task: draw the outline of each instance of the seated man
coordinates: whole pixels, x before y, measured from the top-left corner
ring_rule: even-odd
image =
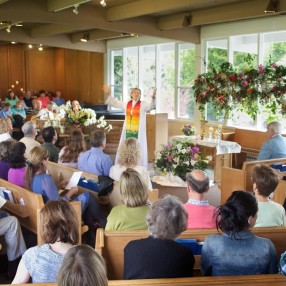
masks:
[[[56,112],[54,110],[54,103],[52,102],[48,102],[47,105],[47,107],[40,110],[37,116],[40,120],[44,120],[48,119],[53,120],[55,119]]]
[[[78,161],[78,168],[79,170],[95,174],[99,177],[100,188],[99,186],[100,191],[99,195],[105,195],[112,190],[113,186],[113,180],[109,178],[110,169],[112,165],[112,161],[110,157],[102,151],[105,149],[106,141],[106,136],[103,130],[97,130],[90,133],[90,137],[91,149],[80,154]]]
[[[204,199],[205,195],[209,189],[209,177],[204,171],[200,170],[193,170],[192,172],[188,173],[186,177],[187,185],[187,190],[189,197],[188,202],[184,205],[186,210],[188,213],[188,228],[216,228],[216,223],[214,219],[214,215],[216,208],[209,205],[208,201]]]
[[[265,165],[261,165],[255,167],[252,174],[253,190],[256,198],[258,202],[258,209],[257,218],[256,222],[255,227],[267,227],[284,226],[285,220],[285,210],[282,205],[279,204],[270,200],[269,197],[275,190],[277,186],[279,181],[279,177],[277,173],[270,167]]]
[[[285,138],[281,135],[282,131],[282,127],[281,123],[274,121],[267,125],[267,134],[269,138],[263,145],[259,153],[257,160],[265,160],[279,158],[286,158],[286,138]]]
[[[13,118],[12,114],[11,107],[10,103],[5,103],[4,107],[3,108],[0,112],[0,118],[10,118],[12,121],[12,116]]]
[[[62,98],[62,96],[61,91],[56,91],[56,95],[53,99],[53,102],[58,106],[60,106],[66,103],[65,102],[64,98]]]
[[[27,159],[29,160],[30,158],[30,152],[33,148],[37,146],[41,146],[41,145],[37,140],[36,142],[35,138],[37,134],[36,125],[34,121],[26,121],[22,127],[22,131],[24,135],[24,137],[19,141],[26,145],[26,152],[25,154]]]
[[[45,128],[42,130],[42,135],[44,142],[42,145],[42,147],[43,147],[49,151],[49,161],[57,163],[58,161],[59,154],[60,150],[55,146],[55,144],[57,140],[57,133],[54,127],[50,126]]]

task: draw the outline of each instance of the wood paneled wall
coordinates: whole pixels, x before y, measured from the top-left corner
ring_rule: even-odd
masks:
[[[16,45],[10,45],[0,46],[0,96],[3,100],[6,96],[7,91],[17,80],[20,84],[16,87],[16,92],[22,88],[25,90],[29,89],[37,91],[41,89],[48,91],[54,91],[58,90],[62,91],[64,97],[71,100],[76,99],[81,102],[94,103],[92,104],[103,102],[103,94],[102,90],[104,69],[103,54],[101,53],[89,52],[58,48],[46,48],[42,52],[34,49],[27,49],[26,45],[18,44]]]

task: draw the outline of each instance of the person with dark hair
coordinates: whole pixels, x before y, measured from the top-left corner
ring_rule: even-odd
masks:
[[[59,154],[59,158],[58,163],[67,166],[74,168],[77,168],[79,155],[85,151],[86,151],[86,143],[82,131],[78,130],[73,130],[73,131],[70,136],[68,145],[64,146],[61,150]]]
[[[13,139],[8,139],[10,140],[7,140],[0,142],[0,178],[6,180],[8,180],[8,174],[10,167],[10,155],[9,151],[12,145],[15,143]]]
[[[13,90],[11,89],[10,88],[7,92],[7,95],[5,99],[5,103],[9,103],[12,109],[14,107],[19,99],[18,98],[15,94]]]
[[[41,146],[48,150],[49,154],[49,160],[56,163],[58,162],[59,152],[60,152],[59,148],[56,147],[55,144],[57,140],[58,139],[56,130],[52,126],[48,126],[42,130],[42,137],[44,141],[43,145]]]
[[[205,195],[209,189],[209,178],[207,174],[203,171],[197,169],[187,174],[186,178],[187,184],[187,190],[189,198],[187,203],[184,205],[188,214],[188,228],[215,228],[216,224],[214,216],[216,209],[215,207],[209,205],[209,201],[205,200]]]
[[[11,119],[12,121],[13,116],[12,114],[11,107],[10,103],[6,102],[3,108],[1,109],[0,114],[0,118],[7,118],[7,117]]]
[[[24,177],[25,179],[26,167],[26,156],[25,158],[26,147],[24,143],[20,142],[15,142],[11,147],[9,151],[10,153],[9,157],[10,159],[10,168],[8,172],[8,181],[21,187],[25,187]]]
[[[177,236],[187,228],[187,214],[182,203],[175,197],[168,195],[152,205],[147,215],[146,220],[148,225],[149,237],[143,239],[130,241],[124,249],[124,279],[142,279],[165,278],[188,277],[193,276],[193,269],[195,260],[191,249],[175,241]]]
[[[260,165],[255,167],[252,173],[253,190],[256,198],[258,202],[258,212],[255,227],[266,227],[285,226],[285,210],[282,205],[281,205],[269,199],[270,196],[275,190],[278,185],[279,181],[279,177],[275,170],[268,166],[264,165]]]
[[[79,245],[71,248],[66,254],[64,258],[60,269],[58,274],[57,281],[57,285],[60,286],[108,286],[108,281],[106,271],[106,267],[105,262],[101,255],[98,254],[96,250],[87,245]]]
[[[91,149],[80,154],[78,161],[78,168],[79,170],[95,174],[99,177],[99,196],[104,196],[111,192],[113,188],[113,180],[109,176],[110,169],[112,165],[112,160],[108,155],[103,152],[105,148],[106,142],[106,135],[104,131],[100,130],[95,131],[91,132],[90,137]]]
[[[40,146],[41,147],[34,147],[31,151],[30,161],[27,167],[25,178],[25,185],[27,189],[42,195],[44,202],[52,200],[68,200],[79,201],[81,202],[82,218],[85,224],[88,225],[88,232],[84,234],[86,238],[86,243],[94,247],[95,243],[95,234],[97,226],[104,228],[106,224],[106,215],[101,209],[99,204],[94,196],[90,192],[86,192],[76,195],[78,191],[78,186],[73,187],[67,192],[65,196],[60,197],[58,188],[66,189],[67,181],[61,181],[57,187],[52,177],[52,176],[46,173],[49,155],[48,150]]]
[[[254,195],[245,191],[234,191],[225,204],[221,205],[218,209],[215,216],[216,220],[217,228],[223,231],[223,234],[213,235],[208,236],[205,241],[202,249],[201,260],[201,271],[203,275],[210,276],[225,276],[240,275],[263,274],[272,274],[277,273],[277,257],[275,248],[270,239],[258,237],[251,233],[250,229],[254,226],[257,217],[258,207],[256,199]]]
[[[65,254],[72,246],[78,244],[79,240],[78,226],[79,222],[73,208],[69,202],[61,200],[57,201],[51,201],[45,204],[45,205],[40,212],[40,234],[45,243],[45,244],[36,246],[28,249],[23,255],[21,260],[15,277],[12,284],[21,284],[28,283],[31,277],[33,283],[42,283],[55,282],[61,264]]]
[[[50,99],[47,95],[46,97],[46,92],[44,90],[40,90],[39,92],[39,96],[40,97],[36,98],[42,102],[42,108],[46,108],[48,103],[50,100]]]

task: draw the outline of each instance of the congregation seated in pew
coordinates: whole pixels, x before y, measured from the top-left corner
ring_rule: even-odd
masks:
[[[201,261],[201,271],[203,275],[214,276],[249,275],[252,274],[272,274],[277,273],[277,255],[273,243],[268,239],[256,236],[249,230],[255,225],[258,209],[256,198],[251,193],[244,191],[234,191],[223,206],[222,204],[216,213],[216,219],[217,227],[224,233],[207,237],[202,248]]]
[[[41,224],[40,234],[45,242],[45,244],[29,248],[23,255],[18,267],[17,272],[12,284],[28,283],[31,277],[33,283],[40,283],[55,282],[61,264],[65,254],[72,246],[78,244],[79,240],[78,225],[79,223],[75,211],[69,202],[61,200],[57,201],[50,201],[40,210],[40,226]]]
[[[113,207],[110,213],[107,218],[106,230],[126,230],[130,229],[135,230],[142,230],[147,229],[146,216],[150,206],[147,205],[148,193],[148,189],[146,184],[143,180],[140,174],[134,169],[129,168],[122,173],[120,180],[120,191],[121,197],[123,204],[119,205]]]

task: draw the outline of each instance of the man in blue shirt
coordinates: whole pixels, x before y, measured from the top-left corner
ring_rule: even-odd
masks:
[[[11,107],[9,103],[5,103],[4,107],[0,112],[0,118],[5,118],[9,117],[12,121],[12,114]]]
[[[65,104],[65,102],[64,98],[61,97],[61,91],[56,91],[56,95],[53,99],[52,101],[58,106]]]
[[[280,158],[286,158],[286,138],[285,138],[281,135],[282,131],[282,127],[281,123],[274,121],[267,125],[267,134],[269,138],[263,145],[259,153],[257,160],[264,160]]]
[[[98,130],[91,132],[90,137],[91,149],[83,153],[79,156],[78,163],[78,168],[79,170],[95,174],[99,177],[99,184],[100,184],[99,188],[100,192],[99,195],[105,195],[113,189],[113,180],[109,178],[110,169],[113,164],[111,158],[106,154],[102,151],[105,149],[106,141],[106,136],[103,130]]]

